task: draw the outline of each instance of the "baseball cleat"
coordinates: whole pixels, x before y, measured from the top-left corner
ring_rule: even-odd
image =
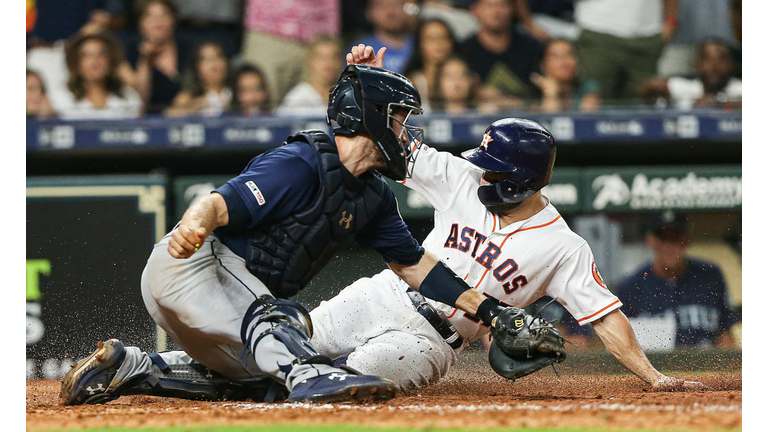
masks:
[[[368,375],[355,375],[342,372],[336,372],[329,374],[317,376],[297,383],[289,395],[288,400],[292,402],[321,402],[325,403],[346,402],[381,401],[391,399],[397,394],[398,388],[396,383],[384,378]]]
[[[87,357],[75,363],[65,376],[62,382],[60,397],[64,405],[97,404],[105,403],[120,397],[107,389],[110,383],[114,377],[125,357],[126,351],[122,342],[116,339],[111,339],[104,342],[98,342],[96,350]]]

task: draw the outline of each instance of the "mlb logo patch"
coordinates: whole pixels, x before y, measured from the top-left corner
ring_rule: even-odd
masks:
[[[257,186],[253,181],[249,181],[244,184],[250,189],[250,190],[256,199],[259,205],[264,205],[266,201],[263,195]]]

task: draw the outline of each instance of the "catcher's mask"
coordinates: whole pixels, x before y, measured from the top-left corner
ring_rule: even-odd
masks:
[[[423,141],[423,128],[409,124],[412,116],[422,114],[421,99],[418,91],[409,79],[401,75],[384,69],[361,65],[348,65],[343,71],[337,84],[331,89],[327,114],[327,121],[333,128],[334,134],[341,135],[363,134],[371,138],[376,144],[385,157],[387,165],[381,172],[394,180],[403,180],[410,177],[418,151]]]

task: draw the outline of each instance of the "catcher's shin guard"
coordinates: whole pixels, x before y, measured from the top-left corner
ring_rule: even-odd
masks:
[[[245,347],[252,353],[256,353],[256,348],[260,341],[266,337],[271,335],[281,342],[296,359],[289,365],[281,367],[281,371],[287,374],[295,365],[308,363],[333,365],[333,361],[329,357],[319,354],[309,341],[312,335],[312,325],[310,315],[303,306],[298,303],[284,299],[277,299],[267,296],[262,296],[253,303],[246,312],[241,329],[241,337]]]
[[[219,401],[226,400],[244,400],[248,399],[261,402],[274,402],[286,399],[288,394],[287,389],[281,384],[270,378],[231,381],[222,375],[199,364],[168,365],[158,354],[149,354],[152,364],[152,374],[139,376],[120,386],[119,395],[128,395],[137,394],[178,398],[196,400]]]

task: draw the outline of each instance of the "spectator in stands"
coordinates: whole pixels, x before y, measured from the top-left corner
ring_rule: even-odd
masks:
[[[668,211],[652,217],[646,233],[646,243],[654,254],[652,262],[645,264],[621,283],[617,293],[624,305],[622,309],[628,317],[674,317],[677,324],[676,346],[712,346],[733,347],[734,341],[730,331],[734,323],[732,311],[728,304],[727,290],[721,270],[716,264],[687,257],[685,251],[690,242],[687,226],[687,218],[683,215]]]
[[[458,41],[463,41],[477,33],[478,27],[477,19],[467,10],[467,6],[474,0],[423,0],[419,6],[419,19],[424,20],[438,19],[446,23],[451,29],[451,31]]]
[[[540,66],[541,74],[532,74],[532,82],[540,89],[542,96],[541,103],[535,107],[544,112],[556,112],[566,110],[575,110],[592,111],[599,108],[600,101],[597,82],[591,79],[578,79],[578,60],[574,45],[566,39],[552,39],[545,45]]]
[[[27,68],[36,71],[40,76],[48,91],[51,92],[65,89],[68,76],[65,57],[65,41],[77,33],[106,31],[120,26],[123,5],[120,1],[104,0],[37,0],[27,2],[28,18],[32,18],[31,25],[27,32]]]
[[[27,119],[43,119],[55,116],[55,113],[47,97],[45,87],[38,73],[26,69],[26,109]]]
[[[417,22],[414,13],[408,13],[410,9],[417,9],[416,5],[410,0],[369,0],[366,16],[373,26],[373,33],[362,39],[359,43],[372,46],[376,52],[382,47],[387,47],[383,67],[394,72],[403,73],[407,64],[415,49],[414,38],[414,32]]]
[[[174,99],[172,106],[165,111],[166,116],[180,116],[198,114],[213,116],[218,116],[227,110],[232,99],[232,90],[228,83],[229,61],[222,46],[217,42],[209,40],[200,42],[193,56],[194,62],[186,68],[183,81],[183,88]]]
[[[234,80],[234,93],[231,108],[231,112],[242,115],[247,116],[270,113],[270,99],[265,74],[257,67],[250,64],[245,64],[240,66],[235,75]]]
[[[243,60],[260,66],[267,77],[270,97],[274,105],[279,105],[287,92],[303,80],[304,66],[303,60],[306,56],[306,45],[320,35],[339,36],[341,19],[340,0],[245,0]]]
[[[307,80],[299,84],[289,91],[275,112],[282,114],[325,117],[328,107],[328,100],[330,88],[336,84],[342,68],[344,55],[341,40],[332,36],[320,36],[309,44],[305,61],[306,67],[305,75]]]
[[[530,77],[534,69],[534,63],[539,51],[539,44],[536,40],[517,31],[512,24],[513,11],[513,0],[476,0],[472,5],[470,10],[477,17],[480,27],[478,33],[461,44],[459,50],[472,69],[481,79],[480,97],[482,101],[494,104],[501,108],[521,107],[523,98],[531,98],[534,94]]]
[[[724,42],[716,40],[708,40],[700,45],[695,67],[697,77],[693,79],[678,77],[663,78],[659,77],[648,80],[638,91],[639,95],[644,98],[659,97],[669,99],[674,106],[681,109],[731,104],[740,106],[742,94],[742,81],[734,77],[734,64],[729,46]]]
[[[461,58],[454,56],[446,60],[438,69],[433,89],[430,94],[430,105],[432,110],[452,115],[459,115],[464,114],[471,110],[478,108],[478,97],[479,79],[470,69],[469,65]]]
[[[734,41],[731,20],[731,0],[678,0],[677,15],[678,21],[671,39],[662,52],[658,67],[658,75],[663,77],[676,76],[691,76],[695,73],[694,66],[698,45],[709,39],[719,39],[730,43]]]
[[[105,33],[80,33],[68,42],[66,52],[66,60],[69,76],[66,89],[51,92],[51,104],[60,117],[66,119],[86,119],[131,118],[137,117],[142,113],[143,103],[138,93],[121,79],[119,69],[124,59],[122,47],[115,38]]]
[[[225,53],[230,57],[234,56],[240,49],[242,34],[242,0],[176,0],[175,3],[178,9],[178,34],[197,40],[201,39],[217,41],[224,49]]]
[[[138,0],[136,4],[140,39],[127,44],[126,55],[134,70],[133,85],[145,101],[148,113],[159,113],[169,106],[181,89],[183,68],[189,61],[191,50],[190,44],[175,34],[177,10],[175,4],[170,0]]]
[[[677,0],[579,0],[574,2],[576,23],[582,29],[577,43],[581,74],[584,79],[596,79],[600,85],[600,96],[605,100],[630,99],[636,97],[637,90],[642,83],[656,74],[657,63],[665,41],[671,37],[676,21],[676,8]]]
[[[414,84],[419,91],[422,98],[424,110],[429,109],[430,89],[435,83],[437,71],[444,61],[454,53],[456,46],[456,41],[449,26],[443,21],[438,19],[429,19],[421,22],[415,34],[415,51],[405,68],[404,73]]]

